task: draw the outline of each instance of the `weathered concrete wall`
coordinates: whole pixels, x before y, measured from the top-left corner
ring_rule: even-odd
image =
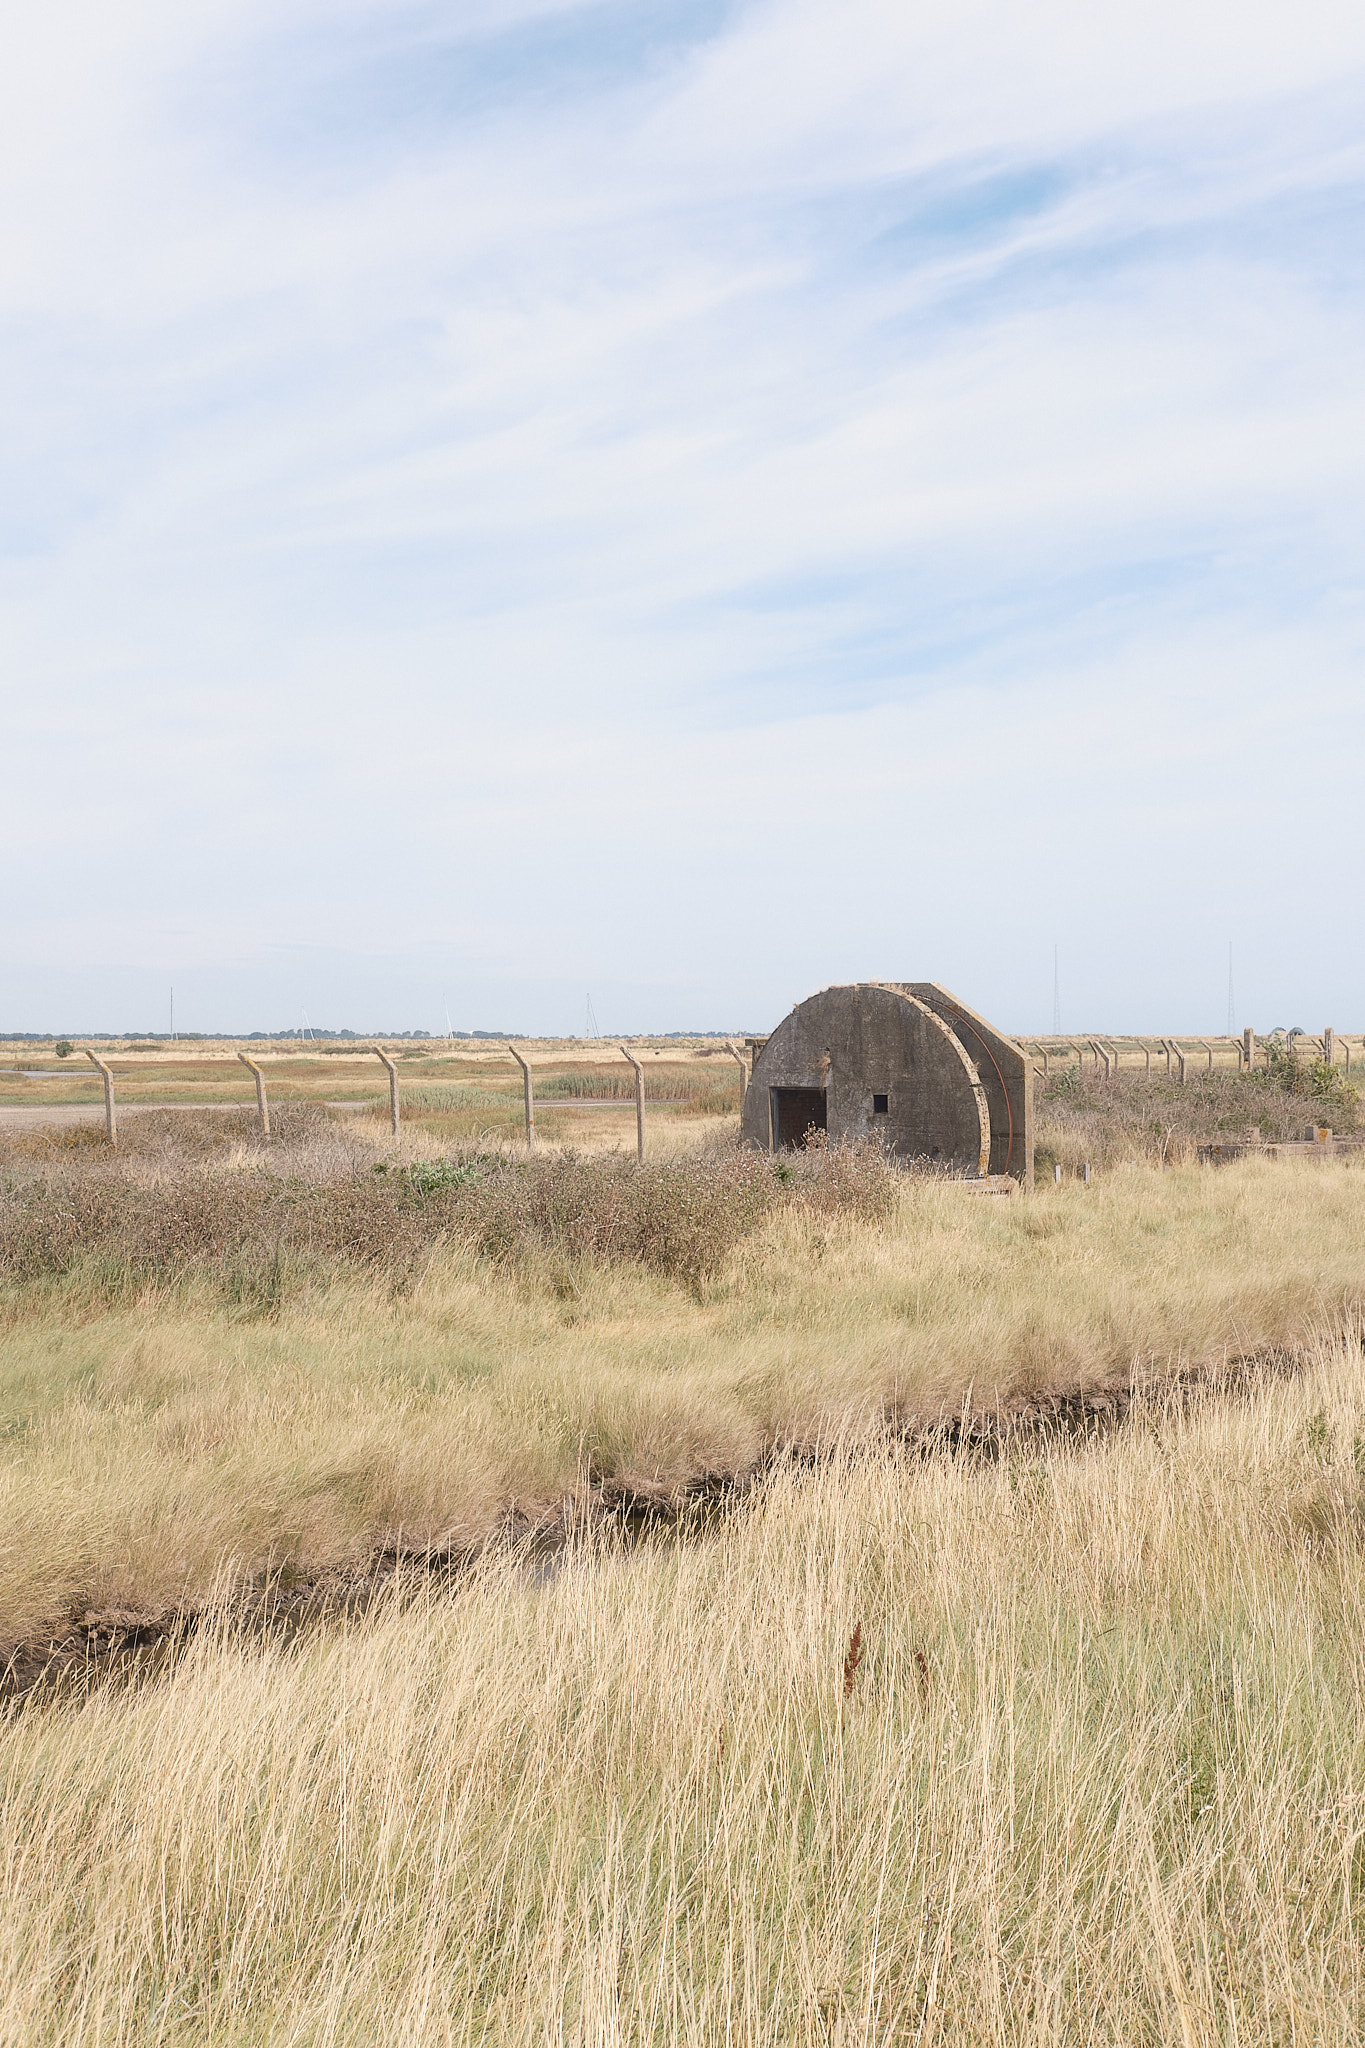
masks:
[[[938,984],[914,983],[903,986],[949,1024],[975,1064],[989,1103],[991,1133],[990,1173],[1011,1175],[1030,1187],[1034,1179],[1033,1066],[1022,1045],[1000,1033],[948,991]]]
[[[936,1159],[972,1174],[987,1172],[993,1138],[987,1091],[967,1049],[949,1022],[903,985],[866,983],[826,989],[798,1006],[769,1037],[755,1064],[741,1120],[745,1140],[773,1150],[779,1127],[779,1103],[774,1092],[785,1089],[824,1089],[827,1130],[832,1140],[879,1134],[894,1157]],[[887,1098],[884,1113],[874,1107],[878,1095]]]

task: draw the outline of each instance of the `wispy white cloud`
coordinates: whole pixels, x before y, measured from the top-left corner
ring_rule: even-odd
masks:
[[[1096,1023],[1219,1020],[1226,938],[1236,936],[1246,1001],[1361,1011],[1365,974],[1331,942],[1337,913],[1275,851],[1310,836],[1329,874],[1351,858],[1349,790],[1360,766],[1361,291],[1353,259],[1365,189],[1360,135],[1365,19],[1342,6],[1146,8],[758,4],[424,8],[221,0],[191,13],[144,4],[26,21],[0,106],[0,446],[10,483],[0,529],[12,892],[0,1021],[37,1028],[176,976],[189,1021],[245,1023],[302,1006],[380,1019],[385,988],[429,1025],[453,985],[466,1014],[515,999],[519,1028],[575,1024],[585,987],[611,988],[619,1027],[770,1016],[808,984],[846,973],[937,972],[1020,1024],[1046,1012],[1054,935]]]

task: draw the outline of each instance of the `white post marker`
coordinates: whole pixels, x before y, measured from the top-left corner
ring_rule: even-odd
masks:
[[[619,1049],[634,1068],[637,1118],[637,1153],[639,1162],[643,1163],[646,1156],[646,1140],[644,1070],[636,1056],[622,1044]]]
[[[389,1076],[390,1110],[391,1134],[398,1136],[400,1121],[399,1089],[397,1068],[391,1057],[380,1046],[376,1045],[371,1048],[385,1066]]]
[[[111,1147],[117,1147],[117,1130],[113,1075],[109,1067],[89,1048],[82,1048],[85,1055],[101,1074],[103,1080],[107,1137]]]
[[[239,1050],[236,1057],[250,1070],[254,1077],[260,1126],[263,1138],[269,1140],[271,1133],[268,1107],[263,1072],[259,1065],[243,1051]]]
[[[527,1151],[533,1151],[535,1144],[533,1087],[532,1070],[529,1063],[514,1045],[509,1042],[508,1050],[522,1069],[524,1080],[524,1095]]]

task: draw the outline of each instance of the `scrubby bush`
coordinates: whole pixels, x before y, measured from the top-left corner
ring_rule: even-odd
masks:
[[[503,1266],[543,1257],[603,1264],[635,1263],[694,1286],[716,1269],[735,1246],[779,1207],[800,1204],[826,1214],[884,1215],[894,1199],[895,1173],[876,1146],[818,1147],[780,1161],[736,1148],[640,1165],[623,1157],[547,1153],[527,1158],[492,1152],[379,1167],[343,1139],[323,1143],[329,1127],[314,1111],[279,1118],[281,1142],[266,1150],[237,1119],[176,1117],[136,1119],[137,1147],[120,1156],[89,1145],[55,1144],[36,1159],[31,1150],[0,1177],[0,1273],[17,1282],[81,1274],[104,1294],[206,1278],[235,1298],[272,1301],[295,1279],[323,1280],[338,1263],[403,1279],[446,1242]],[[232,1171],[219,1158],[231,1140]]]
[[[1360,1095],[1338,1068],[1299,1060],[1273,1046],[1270,1064],[1251,1073],[1192,1069],[1185,1086],[1161,1073],[1122,1072],[1108,1079],[1070,1067],[1039,1083],[1035,1092],[1036,1169],[1047,1174],[1055,1160],[1069,1167],[1088,1159],[1098,1165],[1132,1159],[1173,1164],[1191,1156],[1199,1143],[1240,1139],[1254,1129],[1266,1143],[1300,1140],[1310,1116],[1344,1134],[1360,1128]]]

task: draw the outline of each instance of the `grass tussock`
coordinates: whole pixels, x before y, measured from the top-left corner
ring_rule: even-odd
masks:
[[[492,1561],[458,1592],[284,1647],[205,1635],[166,1681],[13,1715],[0,1729],[6,1879],[0,1898],[0,2035],[39,2048],[87,2041],[444,2048],[452,2043],[709,2044],[1057,2044],[1358,2042],[1365,2027],[1365,1608],[1361,1607],[1365,1369],[1354,1333],[1249,1398],[1146,1413],[1102,1441],[1024,1452],[989,1465],[852,1451],[813,1474],[779,1470],[752,1511],[709,1536],[619,1554],[582,1547],[550,1581]]]

